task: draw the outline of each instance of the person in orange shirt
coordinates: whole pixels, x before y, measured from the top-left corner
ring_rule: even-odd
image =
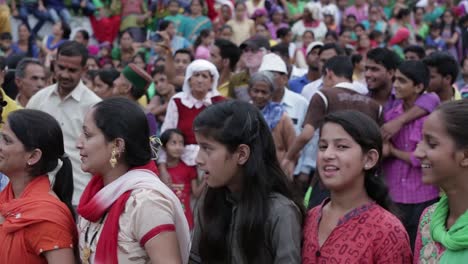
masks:
[[[14,111],[8,116],[7,121],[2,127],[0,135],[0,172],[8,176],[10,182],[0,194],[0,247],[3,251],[0,255],[0,263],[26,263],[30,264],[55,263],[74,263],[75,257],[74,250],[77,240],[77,235],[71,202],[73,191],[73,181],[71,163],[64,151],[63,135],[59,123],[51,116],[41,111],[28,109]],[[48,174],[59,166],[60,168],[54,176],[52,188],[50,183]]]

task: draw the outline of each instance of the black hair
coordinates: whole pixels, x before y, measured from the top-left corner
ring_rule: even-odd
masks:
[[[442,28],[441,24],[437,22],[434,22],[430,24],[429,27],[430,31],[434,30],[435,29],[441,30]]]
[[[97,75],[99,70],[88,70],[85,75],[89,80],[93,81],[94,79]]]
[[[401,19],[405,17],[406,16],[410,15],[411,13],[410,9],[406,8],[403,8],[398,11],[398,12],[395,16],[396,19]]]
[[[126,30],[120,33],[119,40],[119,44],[120,42],[120,41],[124,34],[128,34],[132,39],[133,41],[134,37],[132,33],[129,29]]]
[[[70,25],[67,23],[63,21],[59,22],[61,23],[61,27],[63,32],[63,39],[68,39],[70,38],[71,30]]]
[[[395,206],[392,201],[387,187],[380,172],[380,167],[382,159],[383,140],[381,136],[380,129],[376,122],[372,118],[361,112],[353,110],[349,110],[345,111],[340,111],[329,114],[325,117],[320,129],[320,136],[322,136],[323,126],[328,123],[333,123],[341,126],[361,148],[363,153],[367,152],[374,149],[378,152],[379,158],[378,162],[372,169],[365,170],[364,187],[368,196],[383,208],[391,212],[395,212]]]
[[[324,63],[322,72],[325,73],[327,69],[328,70],[333,72],[336,76],[345,78],[349,80],[351,83],[354,68],[353,64],[349,56],[339,55],[340,56],[335,56],[331,58]]]
[[[416,53],[419,59],[423,59],[425,56],[425,49],[422,47],[418,45],[410,45],[404,49],[404,54],[406,54],[407,52],[411,52]]]
[[[131,62],[134,62],[136,58],[140,57],[139,58],[145,63],[146,66],[146,57],[145,52],[141,51],[138,52],[132,57]]]
[[[350,32],[351,33],[354,31],[346,27],[345,27],[339,32],[339,36],[341,36],[346,32]]]
[[[88,49],[82,44],[75,41],[67,41],[63,43],[63,44],[59,46],[57,54],[62,56],[71,57],[81,56],[81,65],[83,68],[86,64],[89,55],[88,54]]]
[[[162,65],[158,66],[154,67],[154,68],[151,73],[151,76],[154,77],[154,75],[158,74],[162,74],[166,75],[166,70],[164,65]]]
[[[170,139],[173,134],[177,134],[183,137],[184,138],[182,131],[176,128],[172,129],[169,129],[165,131],[161,134],[160,139],[161,142],[163,147],[165,148]]]
[[[443,52],[437,51],[432,53],[428,56],[423,59],[423,62],[429,67],[435,68],[438,73],[444,77],[448,75],[451,77],[451,85],[456,81],[458,75],[459,69],[457,60],[448,52]]]
[[[84,40],[85,40],[89,41],[90,37],[90,36],[88,31],[84,29],[77,31],[76,35],[77,34],[79,33],[82,34]]]
[[[100,80],[110,87],[113,87],[113,83],[120,75],[120,74],[117,70],[113,68],[108,68],[110,69],[101,69],[97,71],[96,77],[98,76]]]
[[[351,18],[357,21],[357,17],[353,14],[350,14],[346,16],[346,20],[347,19]]]
[[[456,23],[455,15],[450,9],[446,9],[443,14],[442,16],[444,16],[446,12],[448,12],[452,15],[453,19],[452,23],[448,26],[450,26],[450,30],[451,34],[455,33],[456,31],[457,24]],[[441,29],[445,29],[444,28],[446,25],[445,21],[442,18],[441,21]]]
[[[94,61],[99,68],[100,66],[99,60],[97,56],[89,55],[87,60],[90,60],[88,59],[94,60]]]
[[[287,36],[288,33],[292,31],[288,28],[286,27],[282,27],[280,28],[276,31],[277,38],[279,38],[279,39],[284,37]]]
[[[209,106],[200,113],[195,119],[193,125],[195,133],[199,133],[218,142],[226,147],[228,151],[232,153],[243,143],[250,148],[250,155],[243,168],[243,179],[236,213],[239,217],[238,228],[234,234],[239,242],[239,249],[246,263],[265,263],[257,249],[258,245],[264,244],[266,239],[264,230],[265,222],[270,208],[269,197],[272,193],[278,193],[293,201],[302,212],[302,202],[294,197],[290,184],[280,165],[276,155],[275,145],[270,130],[260,111],[252,104],[236,100],[229,100]],[[200,255],[203,263],[225,263],[229,261],[229,247],[234,246],[225,238],[231,225],[232,203],[227,201],[226,196],[231,192],[225,187],[216,188],[208,187],[206,191],[203,204],[200,208],[197,222],[201,225],[200,246]]]
[[[358,64],[362,61],[363,57],[361,54],[354,54],[352,55],[351,56],[351,61],[353,65],[354,66]]]
[[[113,97],[104,100],[98,103],[93,107],[94,111],[94,119],[97,127],[101,130],[104,135],[105,139],[109,142],[117,138],[122,138],[125,143],[125,150],[122,155],[126,165],[132,167],[142,166],[148,163],[151,159],[151,151],[149,138],[150,134],[146,116],[141,107],[136,103],[126,98],[120,97]]]
[[[12,36],[10,32],[2,32],[4,33],[0,33],[0,40],[12,40]]]
[[[169,20],[162,20],[159,25],[159,31],[164,31],[168,28],[171,23],[173,24],[173,22]]]
[[[29,174],[33,177],[41,176],[53,171],[57,167],[59,158],[62,162],[62,165],[56,174],[52,189],[59,199],[66,204],[73,216],[75,216],[74,210],[71,203],[74,189],[72,165],[70,160],[66,155],[64,146],[62,129],[56,119],[49,114],[38,110],[28,109],[22,109],[9,113],[7,121],[12,131],[15,135],[22,143],[26,151],[32,151],[36,149],[40,150],[42,154],[40,160],[35,164],[29,167]]]
[[[414,85],[423,84],[424,89],[421,92],[422,94],[429,84],[430,78],[430,73],[428,68],[422,61],[416,60],[407,60],[409,61],[404,61],[399,65],[398,70],[405,76],[411,80],[412,80]]]
[[[338,41],[338,37],[339,38],[337,33],[335,32],[337,31],[330,30],[325,34],[325,38],[329,37],[329,36],[333,37],[335,41]]]
[[[28,49],[25,55],[28,57],[33,57],[33,51],[35,44],[35,39],[34,32],[32,32],[28,24],[24,23],[20,23],[18,26],[18,30],[21,26],[23,26],[28,30],[30,35],[28,39]]]
[[[17,64],[15,72],[15,78],[24,78],[26,75],[26,68],[30,65],[37,65],[44,69],[45,72],[45,70],[44,66],[38,59],[26,57],[26,58],[21,59],[21,61]]]
[[[218,32],[221,32],[225,29],[229,29],[232,33],[233,31],[232,27],[226,24],[222,25],[218,30]]]
[[[378,40],[376,39],[380,37],[384,34],[382,32],[377,30],[374,30],[370,32],[369,35],[369,39],[372,40]]]
[[[464,98],[464,99],[454,101],[450,101],[442,104],[435,110],[441,113],[444,127],[448,134],[455,143],[455,145],[458,150],[463,149],[468,147],[468,137],[466,134],[468,127],[468,99]]]
[[[202,43],[203,39],[209,37],[212,31],[211,29],[202,29],[199,34],[194,43],[194,52]]]
[[[189,56],[190,58],[191,63],[194,59],[194,57],[191,51],[187,49],[178,49],[174,54],[174,58],[175,58],[177,54],[185,54]]]
[[[271,48],[271,52],[275,53],[282,57],[287,58],[289,58],[289,45],[286,43],[279,43]]]
[[[359,23],[354,26],[354,31],[356,28],[360,28],[365,31],[366,30],[363,24]]]
[[[397,54],[393,51],[386,48],[384,48],[378,47],[380,48],[375,48],[370,50],[367,54],[367,59],[369,59],[373,61],[378,64],[380,64],[386,68],[388,70],[396,70],[398,66],[401,62],[401,60]]]
[[[237,45],[230,41],[225,39],[216,39],[214,43],[214,45],[218,47],[220,51],[220,54],[221,58],[225,59],[229,59],[229,64],[231,71],[234,71],[238,62],[240,58],[241,54],[240,48]]]
[[[339,55],[345,55],[345,51],[338,45],[335,43],[326,43],[320,48],[319,55],[325,51],[326,50],[330,49],[334,49],[338,56]]]

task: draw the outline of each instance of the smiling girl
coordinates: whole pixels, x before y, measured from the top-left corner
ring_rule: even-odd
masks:
[[[332,113],[326,116],[320,130],[319,148],[317,162],[317,170],[321,181],[326,188],[330,190],[330,198],[308,212],[304,228],[304,240],[302,250],[302,263],[411,263],[411,252],[408,236],[401,222],[389,211],[392,206],[387,189],[382,180],[381,176],[377,174],[382,154],[382,140],[378,126],[371,118],[361,112],[353,111],[345,111]]]
[[[464,99],[443,104],[428,117],[423,127],[423,139],[418,145],[414,155],[420,160],[422,169],[422,181],[426,184],[434,184],[441,188],[445,194],[441,198],[439,202],[426,209],[421,216],[414,253],[414,263],[465,263],[468,258],[468,140],[466,132],[466,124],[468,124],[468,100]]]
[[[204,178],[208,186],[198,210],[189,263],[300,263],[301,228],[303,215],[300,201],[294,198],[287,178],[281,169],[276,156],[274,143],[267,124],[259,111],[249,103],[233,100],[208,107],[198,115],[194,122],[195,137],[201,148],[195,161],[204,174]]]

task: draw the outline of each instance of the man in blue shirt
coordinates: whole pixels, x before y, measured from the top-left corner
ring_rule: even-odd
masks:
[[[307,56],[306,59],[308,66],[308,72],[304,76],[289,81],[288,85],[290,90],[296,93],[301,94],[303,87],[309,83],[316,80],[320,78],[321,74],[321,69],[319,69],[319,58],[318,54],[324,43],[317,41],[311,43],[307,48],[306,52]]]

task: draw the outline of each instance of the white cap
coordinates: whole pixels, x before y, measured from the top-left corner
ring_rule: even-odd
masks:
[[[288,74],[287,68],[286,64],[281,57],[274,53],[271,53],[264,55],[262,61],[259,71],[270,71],[279,72],[283,73]]]
[[[311,43],[307,46],[306,53],[307,54],[309,54],[311,50],[318,46],[322,47],[324,45],[323,42],[319,41],[315,41]]]

